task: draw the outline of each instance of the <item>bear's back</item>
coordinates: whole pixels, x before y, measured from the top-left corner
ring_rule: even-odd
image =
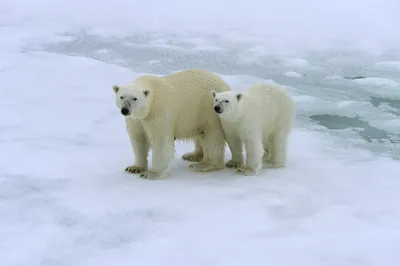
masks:
[[[247,105],[253,110],[249,112],[253,112],[255,116],[257,112],[266,129],[271,128],[280,128],[281,125],[286,125],[288,120],[293,120],[295,110],[294,103],[291,98],[288,94],[285,89],[278,85],[260,84],[256,84],[247,90],[246,94],[251,100],[251,104]]]
[[[188,138],[199,133],[207,124],[214,123],[218,117],[213,108],[213,99],[210,94],[210,90],[221,91],[231,90],[229,86],[224,80],[214,73],[204,70],[198,70],[194,69],[179,72],[161,77],[151,76],[146,76],[146,81],[151,87],[153,94],[152,116],[156,116],[160,115],[169,119],[174,123],[176,138]]]
[[[209,94],[212,89],[218,92],[228,91],[231,90],[229,85],[220,77],[212,72],[206,70],[198,69],[190,69],[188,70],[182,71],[161,77],[162,80],[179,90],[181,88],[187,90],[192,90],[196,91],[201,90],[205,90]]]

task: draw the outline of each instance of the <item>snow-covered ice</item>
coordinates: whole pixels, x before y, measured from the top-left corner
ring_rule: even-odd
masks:
[[[310,65],[308,61],[304,59],[300,58],[289,58],[285,60],[284,64],[287,66],[297,67],[302,68],[309,67]]]
[[[367,77],[365,78],[352,80],[352,82],[359,83],[357,84],[365,85],[360,89],[369,91],[371,94],[375,94],[383,97],[388,96],[389,96],[394,99],[400,100],[400,82],[391,79],[385,78],[379,78]]]
[[[400,70],[400,61],[382,61],[384,62],[380,62],[376,63],[376,66],[379,68],[391,68],[396,70]]]
[[[287,71],[286,73],[285,71],[285,76],[290,77],[299,78],[305,76],[297,72],[293,71]]]
[[[116,0],[105,3],[100,1],[56,0],[29,1],[15,0],[2,3],[0,9],[0,74],[2,96],[0,102],[0,265],[9,266],[95,266],[109,265],[240,266],[251,265],[386,266],[397,265],[400,260],[400,146],[400,78],[398,69],[400,40],[398,33],[400,5],[398,1],[349,1],[285,0],[280,1],[232,0],[227,8],[226,1],[138,1]],[[285,169],[266,170],[258,177],[237,176],[230,169],[198,175],[189,171],[188,164],[180,159],[181,154],[192,149],[192,144],[178,143],[170,179],[157,181],[142,180],[123,171],[134,160],[122,117],[114,103],[112,84],[130,81],[140,75],[149,73],[162,75],[191,67],[202,67],[218,73],[236,90],[243,90],[256,82],[279,83],[287,89],[297,103],[298,119],[290,139],[288,165]]]
[[[336,75],[331,75],[324,78],[327,80],[339,80],[343,79],[343,77]]]
[[[356,79],[352,81],[354,82],[366,85],[375,85],[383,87],[393,87],[397,88],[400,87],[400,83],[397,82],[386,78],[376,78],[368,77],[370,78],[366,78]]]

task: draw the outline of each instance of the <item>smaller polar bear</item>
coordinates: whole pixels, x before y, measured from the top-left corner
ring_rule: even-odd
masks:
[[[262,167],[262,163],[271,164],[275,168],[284,167],[286,160],[286,153],[288,138],[290,132],[296,115],[294,102],[284,89],[277,85],[256,84],[243,93],[230,91],[222,92],[211,91],[210,93],[214,98],[214,110],[220,117],[227,139],[228,144],[232,153],[232,159],[225,164],[230,168],[237,168],[237,173],[245,175],[258,175]],[[243,143],[246,151],[246,163],[243,162]]]
[[[195,141],[195,150],[182,156],[184,160],[199,163],[188,166],[193,170],[203,172],[224,169],[225,134],[218,116],[213,109],[213,101],[209,94],[211,90],[219,92],[231,90],[229,85],[219,76],[209,71],[197,69],[190,69],[161,77],[150,75],[144,75],[127,84],[113,86],[116,104],[125,118],[127,131],[130,138],[135,157],[135,164],[126,168],[127,172],[138,174],[145,179],[163,179],[168,177],[168,171],[175,152],[174,140],[191,140]],[[152,166],[148,170],[148,155],[150,147],[152,151]]]

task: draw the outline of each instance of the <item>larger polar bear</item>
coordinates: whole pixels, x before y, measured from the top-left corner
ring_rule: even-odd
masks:
[[[224,92],[231,90],[229,85],[217,75],[205,70],[191,69],[160,77],[149,75],[144,75],[129,83],[122,85],[113,85],[117,105],[125,117],[127,131],[131,141],[135,157],[135,164],[126,168],[126,171],[133,173],[140,173],[141,178],[148,179],[162,179],[168,177],[169,166],[174,156],[174,140],[183,140],[192,139],[195,143],[195,151],[185,154],[182,159],[200,163],[189,165],[195,171],[208,171],[224,169],[225,135],[219,118],[213,109],[213,101],[210,95],[210,91]],[[152,167],[148,170],[148,152],[152,147]]]
[[[228,144],[232,152],[232,159],[225,164],[230,168],[238,168],[236,173],[247,175],[258,175],[262,167],[262,162],[269,163],[276,168],[285,166],[288,137],[292,127],[295,117],[295,106],[293,101],[283,88],[277,85],[256,84],[243,93],[234,92],[232,91],[222,92],[210,91],[214,99],[214,111],[219,114],[227,139]],[[245,166],[243,160],[243,143],[246,150],[246,161]]]

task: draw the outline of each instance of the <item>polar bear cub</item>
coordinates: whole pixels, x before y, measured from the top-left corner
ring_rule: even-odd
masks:
[[[182,156],[184,160],[200,163],[189,165],[195,171],[210,171],[224,168],[225,135],[219,118],[213,109],[213,101],[209,94],[211,90],[218,92],[230,91],[230,87],[224,80],[214,73],[204,70],[193,69],[179,72],[161,77],[150,75],[141,76],[132,82],[122,85],[113,85],[115,96],[116,104],[125,118],[127,131],[130,138],[135,157],[135,164],[126,168],[126,172],[141,174],[140,177],[146,179],[162,179],[168,176],[168,168],[175,154],[174,140],[192,139],[195,143],[195,151]],[[150,147],[152,151],[152,167],[148,170],[148,155]]]
[[[286,162],[286,154],[288,138],[290,132],[295,118],[295,106],[293,101],[283,88],[277,85],[256,84],[243,93],[230,91],[224,92],[210,91],[214,99],[214,110],[220,117],[227,139],[228,144],[232,153],[232,159],[225,164],[230,168],[237,168],[236,172],[245,175],[258,175],[262,167],[262,162],[270,164],[275,168],[284,167]],[[243,143],[246,151],[246,163],[243,162]]]

